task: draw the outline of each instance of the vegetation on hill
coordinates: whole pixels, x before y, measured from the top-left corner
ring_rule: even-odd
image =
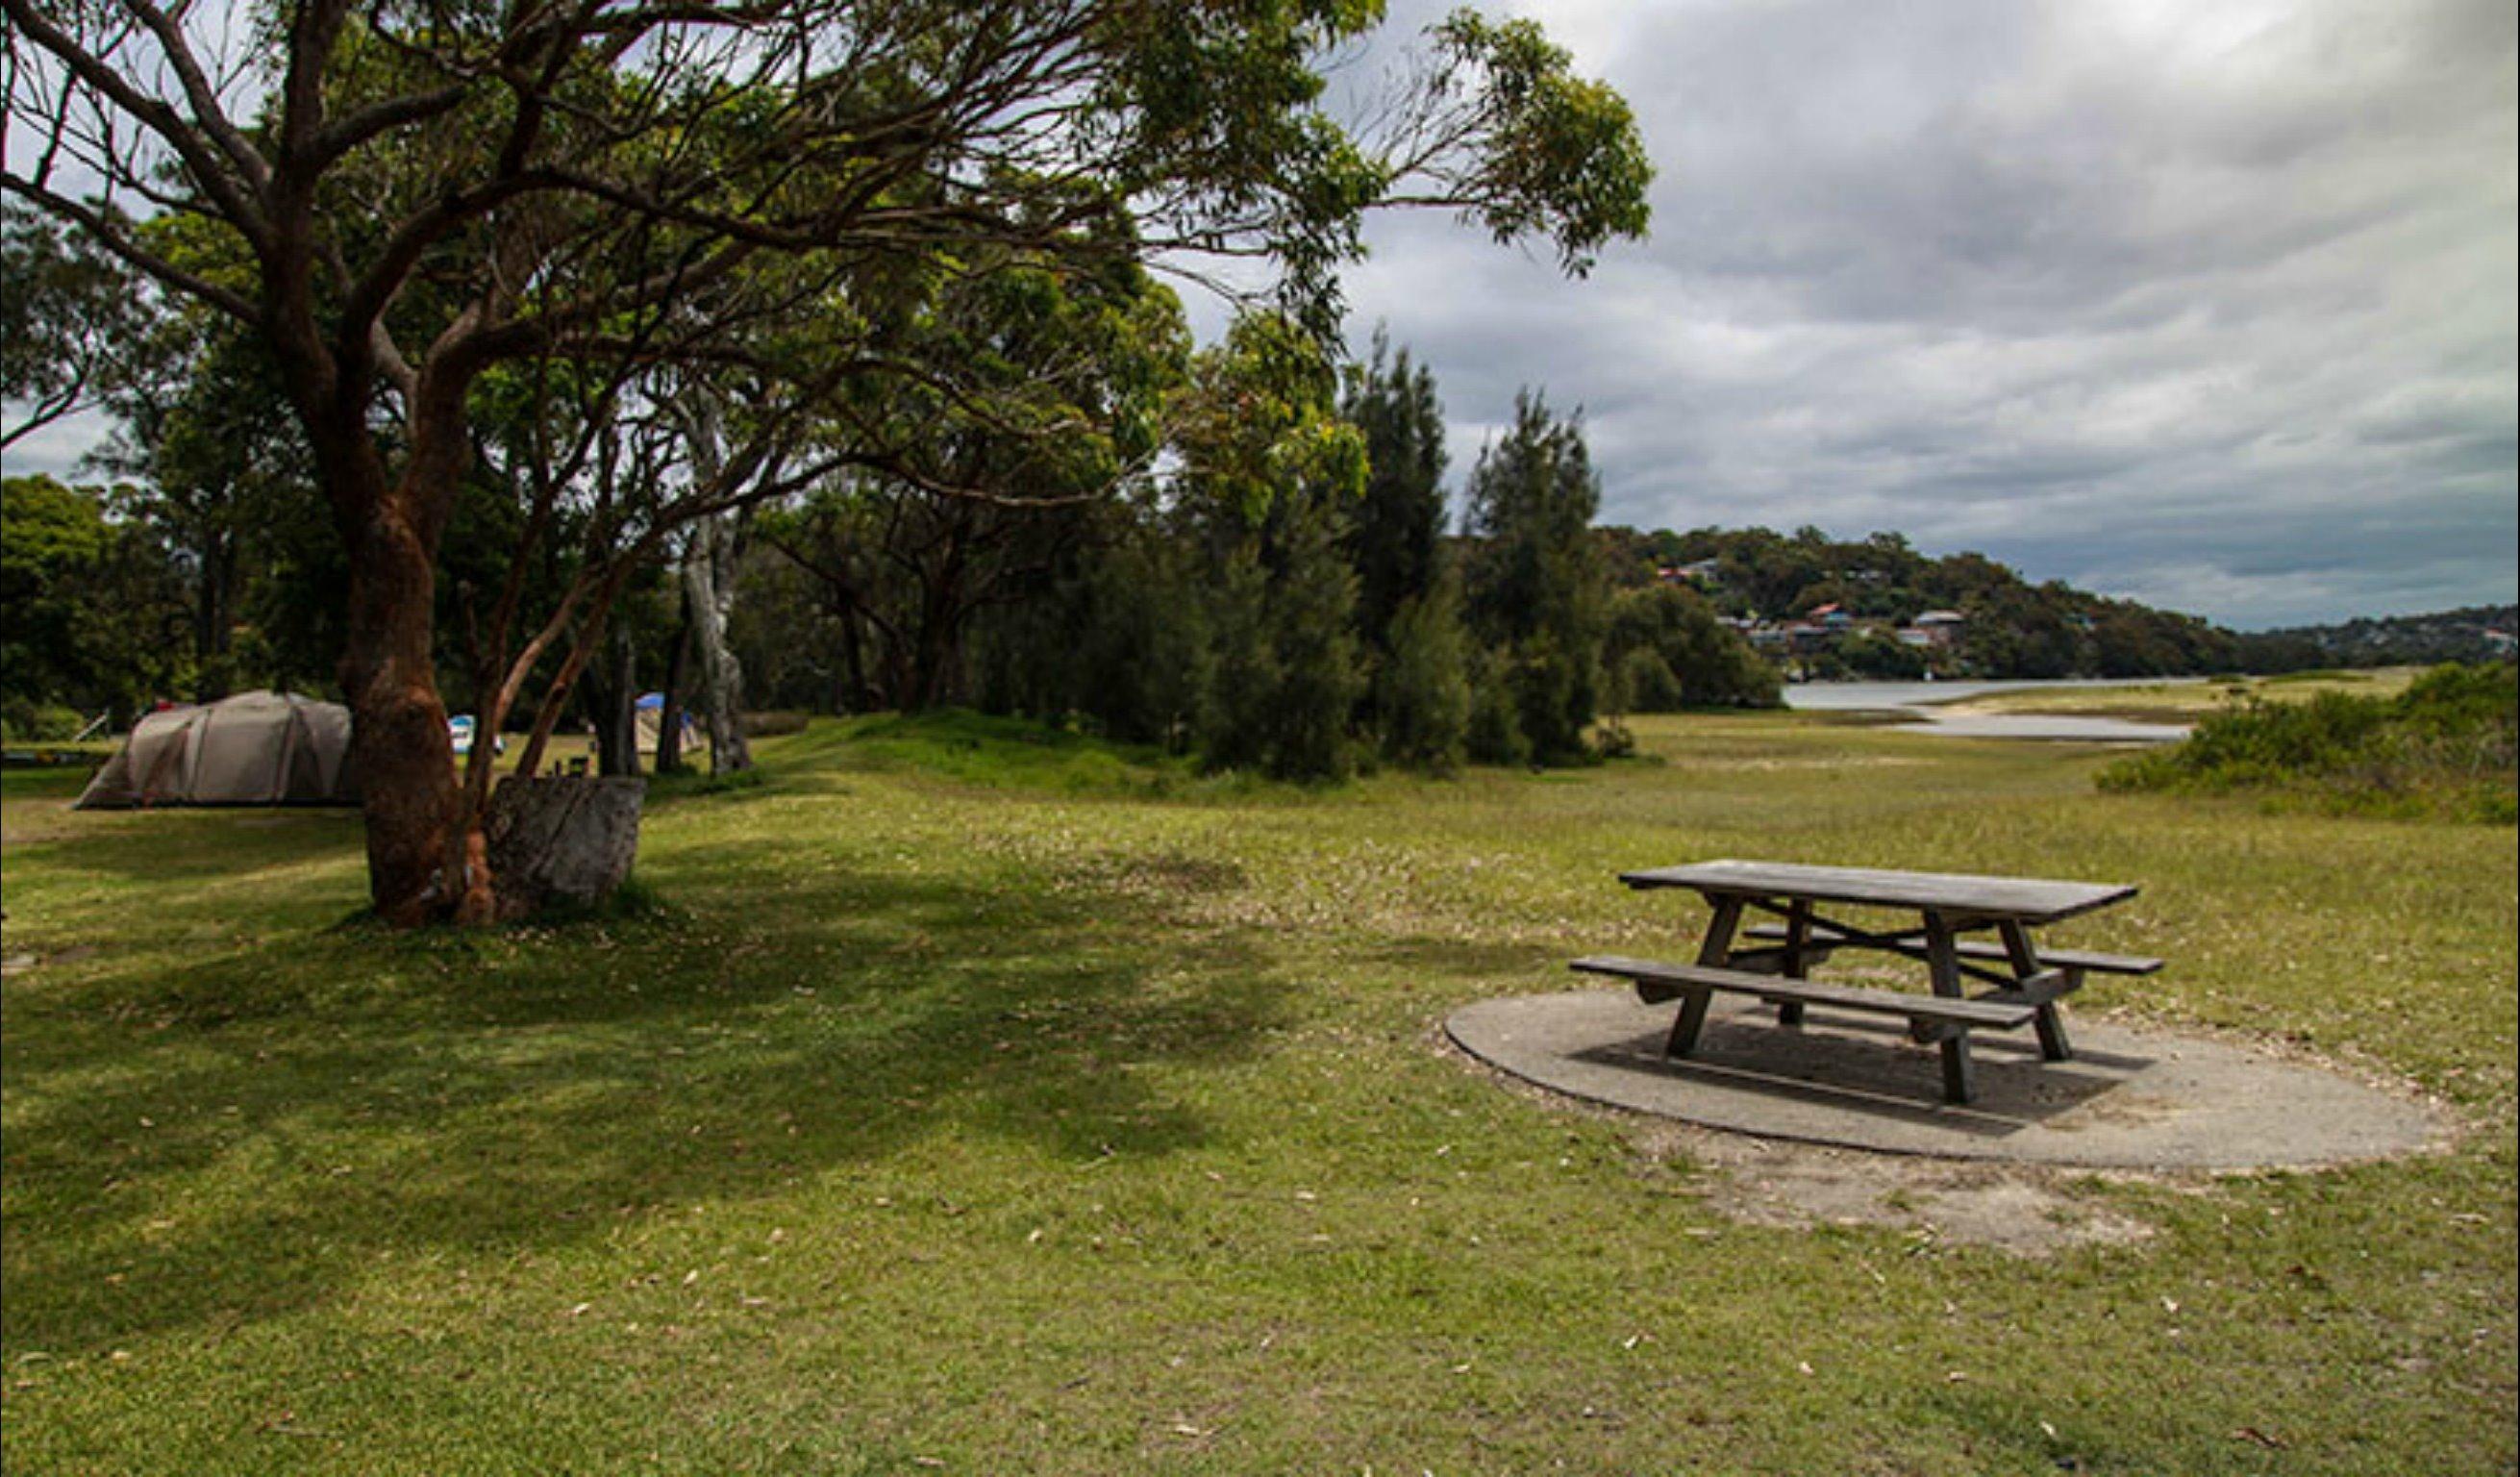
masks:
[[[2342,813],[2423,815],[2510,823],[2520,814],[2520,687],[2511,663],[2437,667],[2392,697],[2323,690],[2294,702],[2250,695],[2201,719],[2185,741],[2118,761],[2098,776],[2103,789],[2198,793],[2245,792]]]
[[[1768,528],[1638,531],[1616,526],[1600,531],[1617,580],[1633,588],[1677,578],[1701,592],[1726,617],[1790,623],[1821,610],[1841,610],[1856,628],[1782,653],[1800,672],[1816,677],[1915,678],[1926,674],[2024,679],[2146,677],[2483,660],[2509,654],[2514,620],[2512,608],[2461,610],[2265,633],[2236,633],[2192,616],[2083,591],[2056,579],[2035,583],[2000,561],[1970,551],[1939,558],[1922,554],[1898,533],[1878,532],[1859,540],[1836,540],[1810,526],[1787,535]],[[1891,639],[1888,631],[1932,610],[1962,616],[1952,644],[1920,648]]]
[[[2415,615],[2355,618],[2341,623],[2275,629],[2246,637],[2252,649],[2279,655],[2283,665],[2263,667],[2264,671],[2327,666],[2360,667],[2487,661],[2510,657],[2520,629],[2520,605],[2472,606]]]

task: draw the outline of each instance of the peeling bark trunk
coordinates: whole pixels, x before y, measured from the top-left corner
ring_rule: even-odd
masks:
[[[424,372],[412,396],[408,441],[398,478],[388,478],[368,416],[362,379],[341,380],[320,351],[283,335],[275,344],[292,384],[348,559],[348,610],[339,678],[353,718],[349,757],[360,782],[373,911],[390,926],[409,927],[434,922],[481,923],[495,917],[495,903],[480,812],[458,776],[445,707],[435,681],[433,638],[436,553],[471,448],[463,410],[470,374]]]
[[[682,577],[693,653],[698,663],[697,704],[708,729],[712,775],[750,768],[751,760],[742,726],[742,671],[726,636],[734,600],[743,513],[737,511],[701,517],[693,525],[683,560]],[[703,482],[714,482],[723,472],[722,432],[716,400],[704,390],[693,390],[678,403],[695,473]]]
[[[740,513],[702,518],[695,525],[683,567],[683,579],[690,615],[693,653],[698,665],[696,694],[709,737],[712,775],[749,768],[751,761],[742,724],[742,675],[740,662],[728,643],[727,630],[734,599]]]
[[[405,927],[478,911],[487,918],[489,878],[477,825],[462,802],[445,709],[434,681],[431,648],[434,561],[429,542],[406,515],[404,498],[382,497],[350,548],[349,616],[340,678],[353,717],[349,761],[356,767],[361,788],[373,907],[387,923]]]

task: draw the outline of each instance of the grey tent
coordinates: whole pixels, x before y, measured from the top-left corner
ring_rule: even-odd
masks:
[[[358,803],[358,788],[347,762],[351,719],[346,708],[290,694],[256,691],[207,704],[178,706],[150,713],[135,724],[127,744],[102,767],[76,802],[77,809],[109,809],[169,805],[349,805]]]

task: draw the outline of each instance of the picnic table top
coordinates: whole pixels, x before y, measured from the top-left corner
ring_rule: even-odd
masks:
[[[2137,894],[2135,885],[2014,877],[1828,867],[1727,859],[1683,866],[1625,873],[1619,878],[1633,889],[1686,887],[1712,896],[1785,898],[1935,911],[2028,923],[2052,922],[2115,904]]]

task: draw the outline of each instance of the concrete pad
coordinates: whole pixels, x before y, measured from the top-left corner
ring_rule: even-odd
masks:
[[[2205,1039],[2066,1016],[2076,1059],[2047,1063],[2031,1031],[1972,1033],[1979,1097],[1965,1106],[1942,1102],[1937,1048],[1911,1042],[1903,1022],[1812,1007],[1802,1028],[1779,1027],[1773,1007],[1718,996],[1694,1056],[1670,1061],[1661,1054],[1678,1004],[1646,1006],[1627,991],[1607,989],[1487,1001],[1462,1008],[1447,1021],[1448,1033],[1464,1051],[1508,1074],[1572,1097],[1727,1131],[1881,1151],[2097,1168],[2210,1171],[2322,1165],[2391,1156],[2423,1147],[2443,1135],[2443,1126],[2421,1106],[2328,1071]]]

